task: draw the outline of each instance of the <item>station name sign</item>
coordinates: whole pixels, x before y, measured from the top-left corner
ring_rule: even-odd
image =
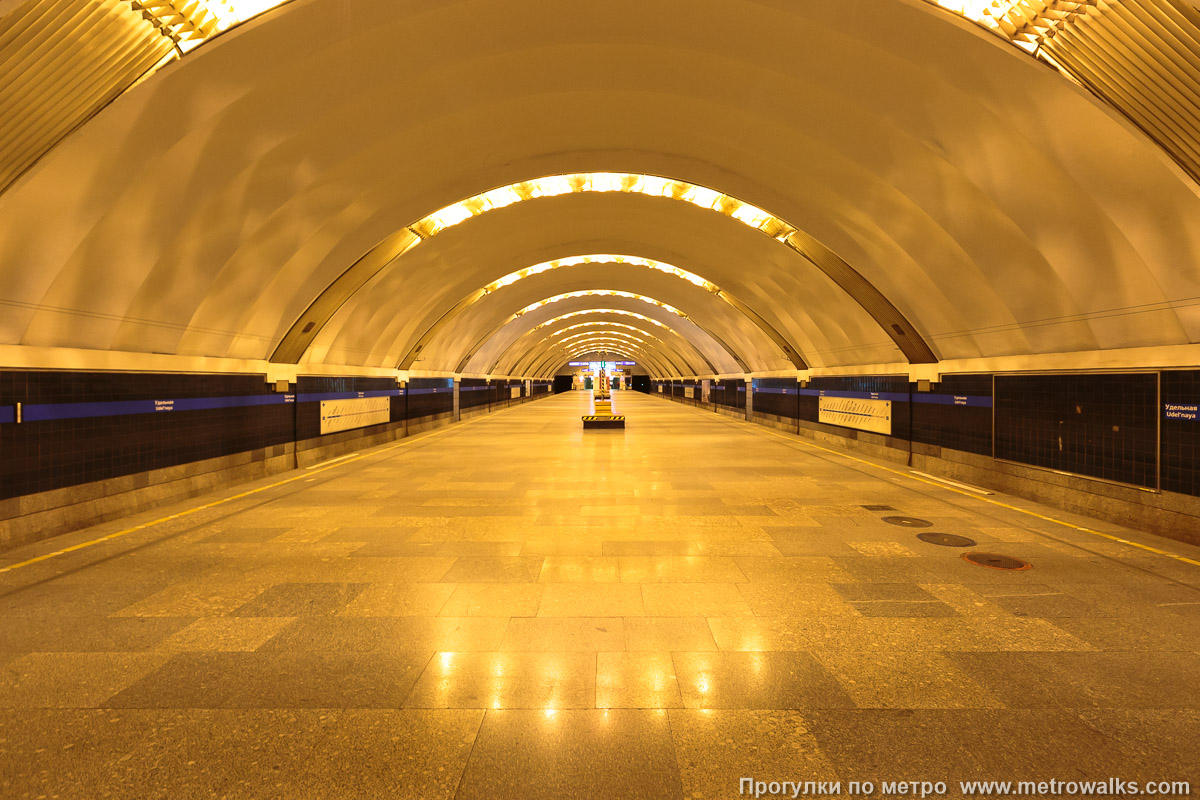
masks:
[[[1169,419],[1192,420],[1197,420],[1200,416],[1200,405],[1194,404],[1177,404],[1167,403],[1164,407],[1165,418]]]
[[[637,362],[629,361],[617,361],[613,362],[604,362],[611,366],[635,366]],[[589,366],[602,362],[576,361],[569,362],[569,366]]]

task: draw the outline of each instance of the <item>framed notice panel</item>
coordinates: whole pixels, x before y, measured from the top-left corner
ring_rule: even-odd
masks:
[[[892,433],[891,401],[881,400],[820,396],[819,401],[819,421],[822,423],[863,430],[888,435]]]
[[[343,431],[378,424],[390,422],[390,397],[374,397],[367,398],[330,400],[320,402],[320,430],[321,434]]]

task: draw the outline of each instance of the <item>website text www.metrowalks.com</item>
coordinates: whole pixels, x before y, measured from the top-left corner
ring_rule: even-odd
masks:
[[[1008,797],[1062,797],[1066,798],[1089,797],[1178,797],[1191,795],[1191,783],[1184,781],[1140,781],[1110,778],[1103,780],[961,781],[953,782],[962,797],[981,800]],[[745,777],[739,780],[739,794],[755,798],[770,797],[789,797],[794,798],[866,796],[927,798],[947,796],[951,786],[944,781],[766,781]]]

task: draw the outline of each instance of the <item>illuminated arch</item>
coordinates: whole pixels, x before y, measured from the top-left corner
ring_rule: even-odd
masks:
[[[593,330],[556,340],[553,335],[544,338],[528,347],[525,353],[513,362],[512,374],[523,374],[523,370],[535,363],[547,352],[553,349],[571,348],[580,341],[580,337],[590,337],[582,341],[597,337],[616,338],[623,340],[629,340],[653,349],[676,370],[680,369],[678,364],[666,354],[676,352],[660,339],[637,328],[622,326],[630,329],[652,341],[652,345],[637,336],[619,330]],[[675,353],[687,363],[687,359],[681,354]],[[602,325],[606,323],[594,323]]]
[[[749,372],[750,368],[741,356],[737,353],[722,339],[691,317],[672,305],[648,296],[622,290],[600,289],[591,289],[564,293],[540,300],[528,305],[506,318],[477,340],[465,354],[454,371],[461,373],[482,346],[507,325],[523,316],[549,304],[566,300],[588,297],[616,297],[635,300],[659,307],[668,313],[673,314],[692,323],[721,347],[744,371]]]
[[[546,176],[493,189],[447,206],[394,233],[367,252],[324,289],[292,325],[269,359],[275,363],[298,363],[321,330],[349,298],[402,254],[446,229],[487,212],[534,199],[589,192],[616,192],[667,198],[711,210],[776,239],[814,265],[866,311],[898,347],[910,363],[934,363],[938,358],[904,315],[872,283],[816,239],[765,210],[709,188],[666,177],[632,173],[591,172]],[[455,314],[474,301],[467,297],[446,313]],[[410,366],[425,345],[419,343],[407,357]],[[750,369],[738,358],[744,370]]]
[[[672,374],[658,366],[652,361],[646,360],[646,353],[635,348],[610,347],[606,349],[594,348],[584,348],[563,352],[556,352],[539,362],[538,369],[533,375],[543,377],[555,374],[560,364],[580,357],[592,353],[607,353],[637,360],[648,368],[652,375],[656,375],[660,377],[668,377]]]
[[[660,369],[665,365],[678,374],[685,374],[685,372],[666,350],[643,342],[638,342],[602,335],[598,335],[593,337],[568,344],[551,346],[540,350],[530,359],[529,364],[542,363],[548,355],[575,350],[585,346],[600,350],[617,346],[631,347],[654,357],[656,364]]]
[[[712,294],[746,317],[768,337],[798,369],[806,369],[808,365],[799,352],[780,332],[760,315],[726,290],[694,273],[659,260],[624,254],[587,254],[550,260],[512,272],[463,298],[425,330],[417,339],[398,365],[400,369],[409,369],[421,351],[460,313],[490,294],[527,278],[557,269],[590,264],[622,264],[642,267],[681,279]]]
[[[552,376],[565,365],[569,365],[573,361],[590,354],[598,356],[602,352],[608,355],[626,359],[637,360],[647,366],[650,373],[666,376],[670,374],[642,359],[644,355],[633,350],[617,350],[610,348],[602,351],[597,347],[596,349],[582,349],[569,352],[558,352],[538,363],[538,372],[534,374],[537,379],[542,379]]]
[[[552,326],[564,320],[602,314],[625,317],[651,325],[677,338],[690,349],[689,351],[701,360],[712,374],[717,374],[718,370],[701,350],[697,346],[681,333],[660,320],[628,310],[612,308],[590,308],[566,313],[550,319],[535,326],[516,339],[501,352],[489,372],[494,373],[506,354],[515,348],[526,338],[545,328]],[[591,324],[617,324],[600,321]],[[680,351],[682,358],[686,361],[690,360]],[[517,359],[517,363],[527,357],[523,356]],[[514,369],[513,374],[523,374]]]

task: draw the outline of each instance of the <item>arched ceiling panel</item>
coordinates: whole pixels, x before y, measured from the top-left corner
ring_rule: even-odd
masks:
[[[634,265],[609,263],[578,265],[538,274],[483,296],[460,310],[454,319],[427,341],[414,362],[400,361],[401,368],[446,368],[436,363],[438,358],[460,358],[463,354],[444,349],[452,337],[474,337],[472,347],[500,320],[532,303],[581,289],[608,289],[643,294],[672,305],[726,342],[746,360],[760,363],[759,369],[794,368],[783,352],[752,318],[711,291],[665,273]],[[348,351],[358,347],[366,350],[378,335],[370,329],[371,321],[403,323],[404,305],[391,299],[408,295],[394,287],[386,291],[381,289],[362,293],[365,301],[349,307],[337,320],[349,335],[326,339]],[[407,340],[391,349],[395,353],[408,352],[413,340]],[[370,314],[366,313],[369,298],[379,302]]]
[[[656,371],[672,374],[696,374],[697,370],[681,365],[687,362],[681,360],[681,354],[672,350],[666,343],[653,337],[643,338],[617,331],[598,331],[560,340],[546,340],[536,343],[521,355],[521,366],[514,374],[522,374],[533,368],[545,358],[548,353],[564,353],[598,341],[603,341],[636,348],[654,356]]]
[[[117,100],[0,196],[0,262],[5,269],[0,343],[265,357],[315,297],[351,264],[400,228],[462,197],[532,176],[594,170],[665,174],[719,189],[781,216],[841,257],[890,299],[944,358],[1200,342],[1200,205],[1194,184],[1138,132],[1059,77],[935,11],[913,3],[717,2],[611,3],[562,15],[549,3],[367,2],[352,16],[333,0],[309,0],[231,32]],[[868,363],[866,353],[887,341],[857,334],[843,363]],[[750,276],[742,297],[772,297],[780,288]],[[805,320],[779,318],[781,328],[800,332]]]
[[[763,354],[770,355],[770,342],[756,329],[740,325],[737,314],[711,295],[698,289],[683,293],[677,286],[662,287],[672,279],[639,275],[637,282],[602,283],[604,275],[597,275],[571,281],[569,275],[558,275],[509,289],[508,293],[492,295],[463,314],[459,325],[446,331],[423,353],[431,364],[448,357],[457,359],[455,370],[481,371],[494,362],[507,343],[493,338],[500,330],[509,327],[524,331],[533,326],[524,319],[548,307],[552,315],[561,304],[579,300],[594,307],[604,307],[619,299],[642,304],[642,314],[650,309],[665,312],[665,317],[676,330],[698,329],[707,340],[714,342],[744,370],[753,369],[755,363],[763,364]],[[666,301],[663,297],[680,298],[687,311]]]
[[[716,367],[708,361],[697,347],[664,323],[646,316],[614,309],[590,309],[569,313],[538,324],[504,347],[497,357],[497,361],[487,372],[497,374],[523,374],[537,354],[552,346],[563,336],[573,331],[602,329],[627,330],[634,335],[659,341],[673,352],[679,354],[679,361],[688,368],[689,374],[703,374],[716,373]]]
[[[700,359],[694,358],[682,348],[673,348],[686,357],[688,363],[697,368],[697,374],[710,364],[716,373],[740,373],[744,371],[737,361],[737,356],[689,319],[681,317],[658,306],[635,299],[617,296],[588,297],[584,296],[560,301],[543,306],[504,325],[488,338],[486,347],[477,354],[472,365],[478,364],[481,375],[502,352],[542,322],[573,312],[588,312],[600,308],[632,313],[660,322],[691,344],[701,355]],[[462,355],[479,339],[462,336],[446,345],[446,352]]]
[[[554,375],[573,374],[574,368],[570,366],[570,361],[601,361],[607,356],[610,361],[616,356],[623,360],[632,360],[636,362],[630,369],[633,374],[647,374],[656,379],[660,378],[671,377],[670,373],[661,373],[638,360],[639,356],[636,352],[620,353],[607,353],[579,351],[566,355],[566,359],[556,359],[549,362],[542,377],[550,377]]]
[[[766,332],[778,331],[771,359],[784,355],[786,346],[800,354],[770,368],[795,367],[807,351],[814,350],[814,363],[879,362],[902,358],[889,337],[863,309],[822,272],[794,251],[742,224],[684,202],[635,195],[582,194],[536,200],[495,211],[452,227],[405,253],[362,288],[342,308],[318,338],[317,344],[343,348],[335,358],[350,358],[357,353],[373,352],[379,363],[398,362],[402,369],[411,366],[415,348],[428,345],[422,335],[441,325],[457,324],[456,306],[485,285],[532,264],[589,253],[606,244],[632,255],[665,261],[704,277],[728,292],[732,306]],[[495,291],[498,297],[516,287],[508,285]],[[588,270],[572,269],[573,276],[586,275]],[[864,342],[865,349],[855,349],[855,342]]]
[[[593,352],[601,354],[601,360],[615,361],[614,356],[621,356],[634,359],[646,365],[653,374],[664,375],[686,375],[671,361],[670,356],[627,341],[600,337],[583,341],[570,348],[555,348],[548,352],[541,352],[531,365],[530,374],[537,379],[553,374],[563,362],[573,359],[580,353]]]

